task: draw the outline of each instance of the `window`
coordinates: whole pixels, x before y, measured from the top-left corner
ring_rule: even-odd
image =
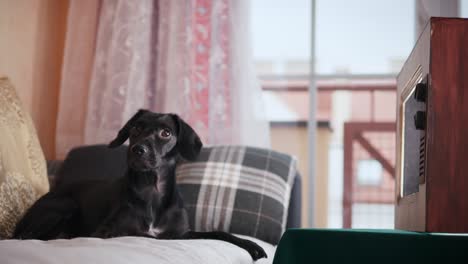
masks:
[[[317,93],[316,118],[317,122],[316,141],[316,163],[314,212],[308,211],[310,200],[308,167],[309,161],[308,149],[309,89],[311,34],[312,30],[311,19],[311,0],[251,0],[251,12],[253,47],[256,69],[263,88],[263,95],[269,120],[273,149],[297,156],[299,169],[303,179],[303,226],[308,226],[313,218],[314,227],[390,227],[393,222],[393,179],[390,172],[394,162],[395,151],[393,126],[395,122],[396,86],[395,77],[415,44],[415,1],[400,0],[390,1],[363,0],[359,1],[335,0],[316,0],[316,67]],[[359,137],[355,138],[346,146],[345,137],[347,128],[357,129]],[[343,208],[345,192],[352,192],[349,208]],[[357,153],[351,160],[346,159],[346,147]],[[352,172],[345,174],[346,162],[351,162]],[[345,176],[356,180],[350,185],[345,184]],[[386,212],[377,217],[371,217],[382,208]],[[347,217],[343,211],[353,212]]]
[[[415,35],[415,2],[404,0],[381,1],[369,0],[352,1],[342,0],[317,0],[317,73],[322,74],[395,74],[399,72],[414,43]]]

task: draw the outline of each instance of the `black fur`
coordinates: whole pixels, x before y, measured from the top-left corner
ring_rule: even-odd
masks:
[[[180,158],[191,160],[196,158],[202,146],[200,139],[193,129],[176,115],[152,113],[146,110],[139,110],[122,128],[115,139],[108,146],[112,148],[121,145],[128,139],[130,140],[127,157],[128,169],[124,176],[111,180],[92,181],[88,180],[74,183],[60,185],[39,199],[28,211],[16,227],[13,238],[24,239],[37,239],[46,240],[58,238],[91,237],[107,238],[122,236],[139,236],[164,239],[217,239],[232,243],[248,251],[254,260],[267,256],[263,249],[254,242],[237,237],[225,232],[194,232],[189,229],[188,217],[176,184],[175,171],[176,165]]]

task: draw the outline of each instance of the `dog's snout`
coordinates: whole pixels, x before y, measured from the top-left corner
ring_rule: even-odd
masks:
[[[134,145],[131,149],[131,151],[135,154],[139,156],[142,156],[148,152],[148,150],[145,146],[141,145],[137,144],[139,145]]]

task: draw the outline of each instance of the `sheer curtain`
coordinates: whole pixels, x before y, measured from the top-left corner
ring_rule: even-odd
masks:
[[[105,143],[111,140],[124,122],[139,108],[146,108],[156,111],[177,113],[196,129],[206,144],[236,144],[269,147],[269,127],[261,100],[261,89],[257,81],[252,62],[249,25],[249,0],[192,0],[182,1],[160,0],[143,0],[136,2],[121,0],[105,0],[93,5],[91,1],[74,1],[70,4],[67,38],[61,88],[57,134],[57,152],[61,157],[72,147],[83,144]],[[71,120],[79,118],[78,124],[72,124],[73,129],[69,129]],[[84,31],[87,35],[86,42],[80,41]]]

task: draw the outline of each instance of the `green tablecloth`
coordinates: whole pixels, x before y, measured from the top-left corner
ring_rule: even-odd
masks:
[[[284,234],[277,248],[273,264],[312,263],[371,263],[375,264],[388,263],[468,263],[468,235],[460,235],[410,232],[397,230],[381,230],[333,229],[289,229]]]

